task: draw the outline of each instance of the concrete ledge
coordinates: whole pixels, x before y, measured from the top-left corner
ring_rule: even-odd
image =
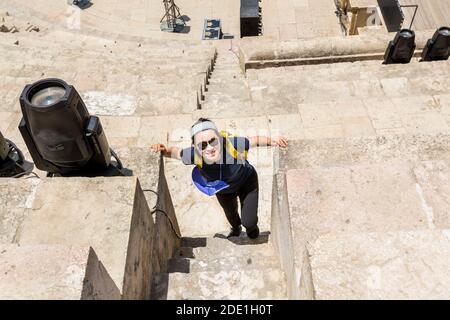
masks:
[[[88,246],[77,247],[57,245],[32,245],[28,246],[8,245],[0,245],[0,299],[48,299],[52,300],[59,299],[91,300],[106,299],[120,299],[121,295],[119,290],[102,264],[93,249]]]
[[[124,178],[57,178],[42,180],[38,187],[32,207],[22,226],[18,244],[25,245],[45,244],[50,245],[58,244],[63,245],[92,246],[105,266],[121,293],[123,298],[143,298],[149,295],[150,290],[148,286],[151,260],[151,232],[154,227],[150,211],[137,179],[132,177]]]
[[[6,205],[0,208],[1,244],[17,243],[23,246],[45,245],[43,246],[92,247],[117,288],[122,299],[150,299],[153,274],[166,271],[168,261],[180,245],[180,232],[164,174],[163,162],[160,156],[146,151],[146,157],[138,159],[140,153],[135,150],[129,150],[125,157],[130,161],[125,161],[137,175],[142,176],[146,184],[145,188],[141,188],[140,180],[135,177],[116,177],[78,178],[4,179],[0,180],[1,199]],[[101,298],[106,296],[99,293],[96,297]],[[92,286],[89,292],[96,292]]]
[[[245,72],[248,69],[285,66],[292,65],[318,64],[325,63],[350,62],[364,60],[382,60],[389,41],[393,39],[395,35],[394,33],[375,33],[377,34],[343,37],[336,37],[320,38],[311,40],[276,42],[268,40],[260,40],[246,39],[242,41],[239,50],[239,56],[241,69]],[[432,37],[435,30],[424,31],[416,32],[417,55],[421,54],[427,40]]]
[[[273,182],[271,228],[271,240],[280,260],[282,270],[286,273],[287,287],[287,295],[289,299],[305,299],[310,300],[314,299],[314,289],[312,281],[311,269],[309,263],[307,250],[305,241],[294,241],[289,206],[285,173],[275,175]],[[304,259],[296,263],[295,252],[303,252],[300,258]]]
[[[419,134],[401,135],[393,134],[382,136],[337,138],[310,140],[306,139],[290,141],[290,147],[284,150],[280,150],[280,169],[284,171],[291,169],[354,165],[355,164],[375,164],[398,160],[414,162],[438,159],[450,159],[450,153],[447,146],[450,144],[450,135],[446,134]]]
[[[273,228],[273,238],[288,279],[289,297],[296,299],[353,299],[357,298],[412,299],[428,297],[444,298],[448,284],[440,281],[447,276],[450,260],[443,254],[433,254],[426,258],[427,252],[448,252],[448,230],[450,222],[446,213],[449,194],[448,182],[449,160],[422,161],[414,163],[396,160],[379,164],[351,165],[340,167],[320,167],[290,170],[277,175],[277,183],[274,187]],[[413,284],[416,278],[426,284],[430,268],[435,274],[429,280],[436,285]],[[406,287],[394,281],[396,277],[406,279],[408,283]],[[415,252],[409,243],[417,243]]]
[[[449,229],[444,230],[424,230],[378,233],[336,234],[323,236],[313,243],[311,252],[312,267],[317,299],[448,299],[448,293],[450,288]]]
[[[420,242],[420,230],[433,229],[447,230],[450,225],[446,209],[449,193],[447,179],[449,169],[450,154],[447,147],[449,136],[445,134],[429,135],[418,134],[414,135],[394,135],[375,137],[313,140],[292,140],[287,150],[279,150],[280,154],[273,159],[280,162],[280,171],[275,177],[273,187],[272,216],[272,240],[281,261],[283,270],[287,275],[289,299],[354,298],[360,297],[379,298],[407,298],[422,297],[428,292],[436,297],[442,297],[442,291],[423,290],[418,293],[393,291],[389,293],[389,281],[383,283],[380,291],[364,291],[364,284],[356,285],[362,275],[377,267],[377,253],[370,257],[364,255],[362,250],[353,256],[360,255],[367,265],[362,269],[352,269],[350,260],[341,255],[339,259],[329,247],[333,245],[334,240],[343,242],[366,237],[384,239],[384,232],[392,232],[386,239],[395,238],[403,232],[408,232]],[[386,240],[387,250],[395,250],[399,252],[397,259],[405,265],[410,265],[410,261],[403,253],[403,243],[397,248],[389,248],[390,241]],[[342,284],[333,296],[334,279]],[[359,246],[355,243],[347,243],[348,252]],[[321,239],[328,239],[326,253]],[[441,268],[443,260],[436,259],[435,263]],[[385,280],[394,275],[388,269]],[[353,294],[349,288],[358,288],[358,294]],[[337,269],[342,276],[333,278]],[[415,276],[404,273],[404,277],[408,279]],[[433,278],[440,279],[442,273]],[[366,250],[380,250],[375,247]],[[329,269],[330,264],[336,265]],[[418,276],[422,277],[420,269]]]

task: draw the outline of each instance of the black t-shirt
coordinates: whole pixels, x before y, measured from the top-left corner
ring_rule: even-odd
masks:
[[[218,163],[208,164],[203,160],[201,171],[208,181],[222,180],[223,181],[230,185],[230,187],[219,192],[223,194],[237,192],[239,189],[254,170],[253,166],[245,159],[236,159],[226,151],[226,138],[222,137],[221,141],[222,155],[221,159]],[[250,143],[248,139],[244,137],[231,137],[228,138],[238,152],[243,155],[244,151],[248,151],[250,147]],[[184,164],[189,165],[195,164],[194,156],[195,150],[193,146],[189,148],[186,148],[181,151],[181,159]],[[201,155],[198,156],[201,160]]]

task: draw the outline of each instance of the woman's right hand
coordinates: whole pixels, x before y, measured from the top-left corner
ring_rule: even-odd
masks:
[[[151,150],[156,153],[161,152],[166,153],[167,151],[167,149],[165,145],[163,144],[155,144],[151,146]]]

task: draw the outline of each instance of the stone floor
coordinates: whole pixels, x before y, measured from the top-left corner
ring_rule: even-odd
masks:
[[[283,41],[326,36],[341,36],[342,33],[339,21],[335,14],[336,8],[335,4],[333,0],[273,0],[271,1],[262,1],[263,32],[264,36]]]
[[[62,27],[75,30],[94,30],[98,32],[113,35],[137,36],[155,39],[201,40],[204,26],[204,20],[208,18],[221,18],[223,32],[234,34],[236,38],[240,38],[240,0],[235,0],[223,2],[218,0],[208,1],[204,0],[198,1],[180,0],[176,2],[181,14],[185,18],[187,26],[183,32],[178,34],[160,32],[160,21],[165,12],[163,2],[158,0],[132,0],[128,1],[114,0],[95,0],[92,6],[84,10],[79,10],[72,6],[68,6],[66,0],[49,1],[45,0],[37,0],[32,3],[28,1],[4,0],[15,5],[19,4],[26,10],[32,9],[44,20],[52,19],[53,23],[58,22]]]

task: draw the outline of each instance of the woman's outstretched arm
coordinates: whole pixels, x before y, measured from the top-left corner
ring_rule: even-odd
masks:
[[[288,140],[286,137],[282,136],[272,137],[273,138],[262,136],[255,136],[251,137],[248,137],[250,143],[250,147],[259,146],[275,146],[277,145],[283,148],[287,147],[288,145]]]
[[[181,159],[181,150],[183,149],[176,147],[167,147],[163,144],[155,144],[151,146],[151,150],[156,153],[161,152],[163,156],[175,159]]]

